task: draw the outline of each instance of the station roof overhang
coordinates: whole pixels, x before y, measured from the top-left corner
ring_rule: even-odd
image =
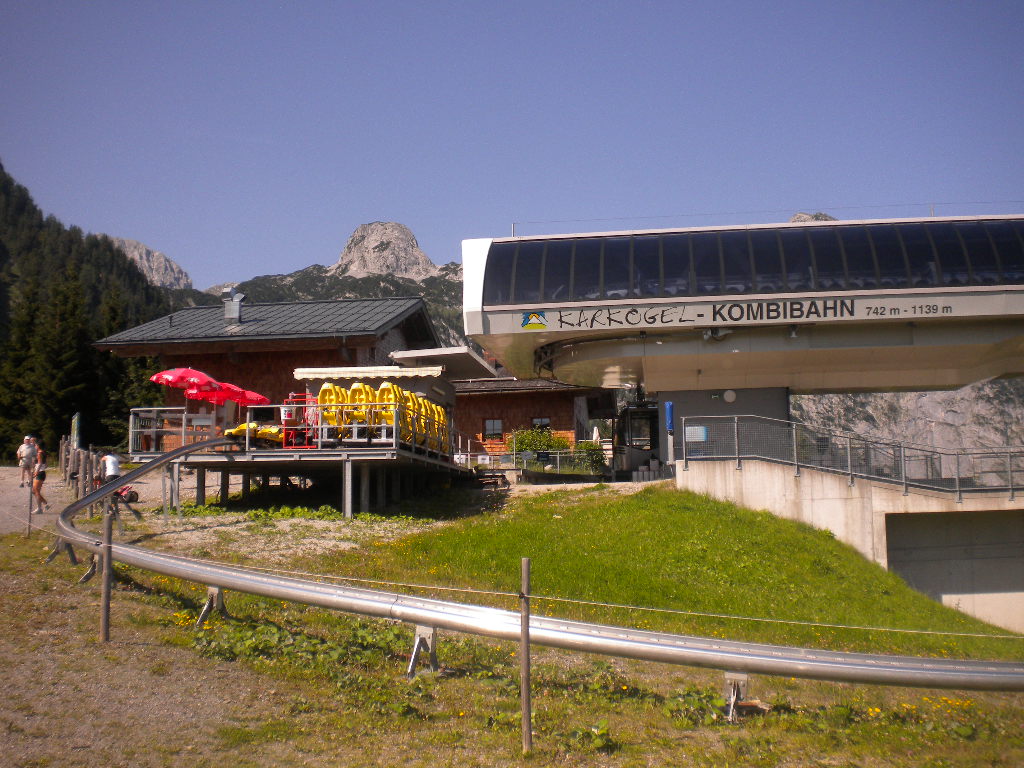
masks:
[[[496,377],[497,373],[493,366],[469,346],[458,346],[426,349],[403,350],[392,352],[389,356],[401,366],[439,365],[443,367],[446,377],[450,379],[475,379]]]
[[[547,376],[582,386],[628,387],[641,382],[648,392],[729,388],[786,387],[795,392],[830,392],[953,389],[986,378],[1024,374],[1024,289],[1010,285],[983,289],[819,298],[751,297],[726,303],[665,301],[646,304],[541,309],[547,328],[525,330],[522,308],[485,309],[479,317],[481,333],[470,335],[517,377]],[[790,302],[773,321],[749,322],[749,316],[771,302],[773,309]],[[837,305],[828,303],[828,317],[819,316],[825,302],[846,301],[845,312],[832,311]],[[623,321],[631,311],[636,325],[608,324],[609,316]],[[913,315],[923,308],[938,307],[938,314]],[[870,314],[886,307],[888,315]],[[789,310],[801,317],[785,317]]]

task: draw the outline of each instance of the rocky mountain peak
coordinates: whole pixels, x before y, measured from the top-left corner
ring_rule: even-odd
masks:
[[[377,274],[386,274],[418,281],[438,275],[439,267],[433,263],[419,247],[414,234],[405,226],[396,222],[372,222],[358,227],[350,237],[337,263],[329,269],[332,274],[359,277]]]
[[[191,278],[181,267],[163,253],[152,249],[140,242],[133,240],[115,237],[110,237],[111,242],[133,261],[151,284],[171,289],[189,289],[193,288]]]
[[[790,223],[800,223],[814,221],[839,221],[835,217],[823,212],[818,212],[811,214],[804,212],[796,212],[789,220]]]

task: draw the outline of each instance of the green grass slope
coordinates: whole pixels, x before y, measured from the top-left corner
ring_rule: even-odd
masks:
[[[564,491],[519,499],[503,511],[467,518],[419,534],[333,555],[328,565],[331,572],[410,582],[516,593],[519,587],[520,557],[532,558],[532,592],[539,596],[659,609],[664,611],[615,609],[558,600],[534,599],[535,610],[546,614],[686,633],[849,650],[963,657],[1024,658],[1023,640],[950,636],[944,633],[1007,634],[1001,630],[943,606],[908,587],[899,577],[868,561],[827,532],[661,485],[627,496],[599,486],[586,491]],[[940,634],[889,632],[734,619],[695,614],[717,614],[808,623],[932,631]]]

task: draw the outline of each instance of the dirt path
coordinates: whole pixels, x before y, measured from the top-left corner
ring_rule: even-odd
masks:
[[[20,470],[16,467],[4,466],[0,468],[0,533],[26,532],[30,495],[30,489],[19,485]],[[43,488],[43,494],[50,503],[51,511],[43,514],[32,514],[33,526],[53,529],[53,523],[59,511],[72,500],[69,489],[64,488],[57,474],[51,469]]]
[[[19,486],[19,468],[0,465],[0,533],[25,532],[28,520],[29,498],[29,488]],[[34,527],[53,531],[55,519],[60,511],[74,500],[72,489],[64,486],[59,471],[51,467],[48,471],[48,478],[44,485],[43,494],[50,503],[50,511],[32,515],[32,523]],[[162,504],[164,491],[160,473],[156,472],[132,484],[133,488],[139,493],[139,507],[152,507]],[[181,495],[183,499],[194,497],[195,487],[195,474],[183,474],[181,480]]]

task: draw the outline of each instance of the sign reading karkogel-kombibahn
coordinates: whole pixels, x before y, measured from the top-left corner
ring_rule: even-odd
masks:
[[[542,307],[510,311],[496,310],[488,314],[490,332],[587,330],[625,328],[675,328],[688,325],[698,327],[777,323],[952,318],[995,316],[1024,313],[1024,294],[999,291],[967,294],[935,293],[894,296],[878,295],[853,298],[848,296],[789,299],[755,299],[740,301],[706,301],[630,304],[577,307]]]

